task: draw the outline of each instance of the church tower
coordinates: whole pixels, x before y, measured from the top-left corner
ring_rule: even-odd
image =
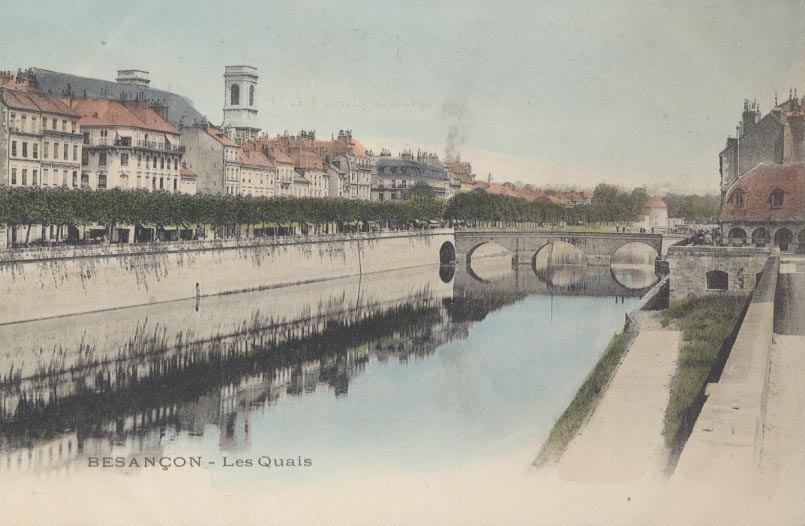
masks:
[[[238,143],[257,137],[260,130],[257,124],[257,115],[258,111],[255,105],[255,93],[258,77],[256,68],[251,66],[239,65],[235,66],[226,66],[224,75],[225,83],[225,98],[223,128],[230,132]]]

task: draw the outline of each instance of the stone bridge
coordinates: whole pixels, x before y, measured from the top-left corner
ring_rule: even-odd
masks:
[[[460,264],[469,264],[474,251],[485,244],[492,243],[505,248],[511,253],[514,264],[532,264],[538,252],[549,244],[565,243],[580,249],[586,256],[587,263],[593,265],[609,265],[612,255],[624,246],[636,243],[647,245],[660,254],[662,249],[662,234],[621,233],[534,231],[462,230],[455,233],[456,262]]]

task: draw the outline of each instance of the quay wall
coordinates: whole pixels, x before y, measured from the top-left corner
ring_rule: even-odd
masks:
[[[116,245],[0,252],[0,325],[4,324],[238,292],[242,292],[438,264],[443,243],[454,242],[453,230],[437,229],[427,231],[382,233],[334,237],[270,240],[253,238],[207,242],[163,243],[144,245]]]
[[[733,294],[747,295],[751,293],[770,254],[769,249],[752,247],[681,246],[670,246],[667,257],[670,273],[670,301],[676,301],[704,295]],[[709,272],[719,272],[727,274],[726,288],[717,288],[708,283]]]

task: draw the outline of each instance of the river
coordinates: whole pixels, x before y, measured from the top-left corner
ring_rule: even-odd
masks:
[[[105,457],[128,467],[104,470],[112,476],[141,470],[147,458],[198,459],[215,484],[310,484],[390,469],[414,474],[482,463],[490,456],[531,445],[534,454],[630,310],[654,278],[650,268],[630,268],[620,273],[607,267],[557,268],[539,271],[487,261],[472,270],[434,266],[296,286],[0,326],[2,386],[0,393],[0,473],[70,473],[91,469]],[[272,469],[238,469],[235,464],[266,464],[271,459]]]

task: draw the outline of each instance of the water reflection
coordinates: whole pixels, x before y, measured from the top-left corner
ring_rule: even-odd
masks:
[[[654,265],[637,264],[633,265],[628,265],[622,264],[620,265],[612,265],[610,268],[613,278],[621,285],[629,289],[642,290],[650,287],[658,281]]]
[[[507,272],[484,284],[462,269],[429,267],[293,287],[2,326],[0,370],[5,371],[0,392],[0,471],[73,470],[88,456],[161,454],[167,450],[183,452],[247,451],[270,444],[276,451],[301,446],[342,459],[383,449],[374,459],[406,454],[410,448],[425,463],[424,450],[445,458],[463,455],[520,430],[523,420],[546,431],[582,380],[640,292],[623,287],[596,267],[589,267],[579,279],[559,273],[544,280],[524,266],[510,267]],[[359,442],[358,451],[326,449]],[[575,329],[579,315],[588,322],[583,330]],[[632,299],[613,304],[606,296]],[[545,295],[568,295],[562,303]],[[368,437],[353,431],[368,426]],[[506,355],[490,354],[506,348]],[[546,378],[562,382],[551,386]]]

